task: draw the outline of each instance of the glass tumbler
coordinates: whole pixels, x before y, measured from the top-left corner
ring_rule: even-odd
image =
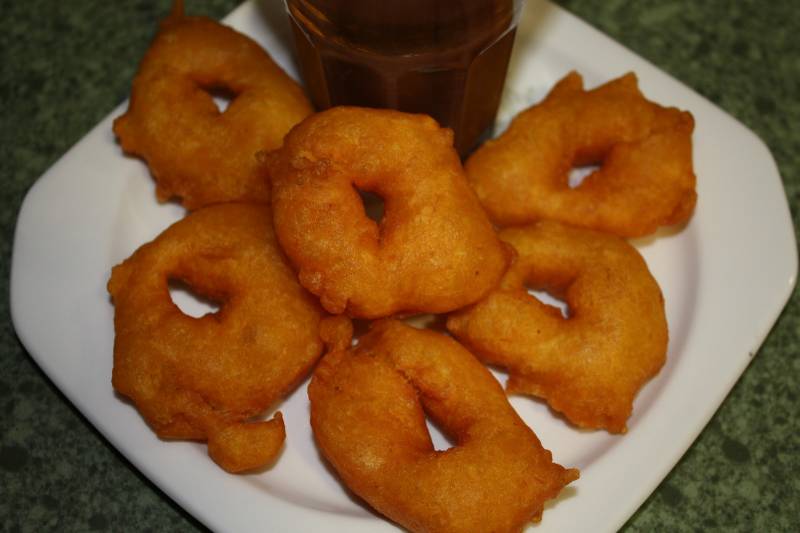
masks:
[[[295,38],[297,55],[312,100],[319,109],[340,105],[353,105],[393,109],[430,115],[442,125],[454,129],[456,147],[463,156],[473,148],[483,132],[492,125],[499,104],[513,43],[519,13],[523,0],[285,0]]]

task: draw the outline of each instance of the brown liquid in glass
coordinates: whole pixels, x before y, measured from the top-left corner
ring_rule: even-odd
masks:
[[[311,97],[317,107],[322,109],[338,105],[354,105],[395,109],[432,115],[440,124],[454,129],[456,147],[463,156],[474,146],[480,136],[493,122],[499,103],[515,33],[514,0],[287,0],[298,56]]]

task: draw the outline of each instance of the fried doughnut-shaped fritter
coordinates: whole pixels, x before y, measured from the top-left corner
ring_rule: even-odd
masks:
[[[146,161],[157,184],[157,196],[162,202],[177,196],[187,209],[229,201],[269,201],[269,186],[256,158],[258,152],[279,147],[287,131],[313,111],[300,86],[289,78],[261,47],[248,37],[209,18],[183,16],[182,2],[177,2],[173,13],[163,21],[157,36],[144,57],[134,80],[128,111],[114,121],[114,130],[125,152],[140,156]],[[211,96],[217,91],[232,98],[228,107],[221,113]]]
[[[592,90],[585,92],[581,76],[572,72],[559,82],[542,102],[519,114],[501,137],[486,143],[471,156],[465,166],[469,180],[492,220],[500,226],[518,225],[548,219],[628,237],[651,234],[660,226],[680,224],[690,219],[696,200],[691,138],[694,122],[691,114],[672,108],[666,108],[646,100],[638,88],[636,76],[631,73]],[[571,167],[600,164],[600,168],[587,176],[579,186],[570,189],[568,175]]]
[[[440,128],[430,117],[387,110],[339,107],[309,117],[287,135],[282,148],[272,154],[267,163],[271,176],[275,231],[284,250],[299,272],[300,283],[319,297],[327,311],[362,318],[376,318],[399,313],[444,313],[477,301],[496,285],[508,265],[509,252],[500,242],[467,181],[452,142],[452,131]],[[358,190],[376,194],[384,200],[384,215],[377,225],[366,213]]]
[[[499,236],[514,247],[519,254],[496,291],[473,307],[451,314],[446,327],[484,362],[507,368],[509,372],[507,391],[540,397],[578,427],[625,432],[634,397],[641,387],[660,370],[666,359],[668,332],[661,290],[637,250],[621,238],[587,230],[567,227],[555,222],[545,221],[532,226],[504,229]],[[570,315],[565,319],[557,308],[547,305],[527,293],[527,287],[544,289],[565,299]]]
[[[397,321],[387,320],[376,322],[355,348],[334,351],[325,356],[315,371],[308,392],[311,403],[311,423],[318,446],[347,486],[378,511],[413,532],[449,533],[485,531],[502,532],[520,531],[529,521],[541,519],[544,501],[556,497],[565,485],[578,478],[578,471],[553,463],[551,455],[514,411],[494,377],[477,359],[451,338],[428,330],[418,330]],[[445,451],[435,451],[424,419],[427,413],[455,442],[455,446]]]
[[[323,350],[319,334],[321,310],[311,296],[303,290],[278,247],[272,230],[269,211],[261,204],[221,204],[193,212],[138,249],[130,258],[114,268],[108,286],[115,308],[115,338],[112,383],[117,391],[131,399],[155,432],[162,438],[208,440],[209,455],[225,470],[237,472],[263,467],[276,459],[286,435],[280,412],[270,421],[252,421],[292,389],[304,377]],[[184,314],[171,300],[168,283],[172,280],[182,281],[196,292],[220,304],[220,311],[197,318]]]

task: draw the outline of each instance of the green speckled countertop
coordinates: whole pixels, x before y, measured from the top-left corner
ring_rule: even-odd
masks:
[[[203,528],[128,464],[90,425],[41,372],[16,338],[10,321],[8,287],[11,249],[16,218],[24,195],[37,178],[128,94],[130,79],[159,19],[168,9],[168,0],[109,2],[97,0],[4,0],[0,9],[0,174],[4,183],[0,192],[1,257],[0,270],[2,349],[0,360],[0,531],[191,531]],[[778,162],[797,229],[800,186],[800,9],[795,1],[561,0],[560,4],[673,75],[739,119],[766,142]],[[800,531],[800,357],[800,300],[797,290],[747,371],[703,433],[661,485],[625,526],[625,531]],[[189,11],[221,17],[236,6],[238,0],[189,0]]]

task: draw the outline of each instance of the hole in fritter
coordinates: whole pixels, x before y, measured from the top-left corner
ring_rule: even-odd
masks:
[[[570,318],[570,310],[568,304],[563,300],[544,290],[528,287],[528,294],[545,304],[551,307],[553,307],[559,310],[563,318]]]
[[[203,87],[203,90],[210,95],[220,114],[225,112],[236,97],[237,96],[235,92],[226,87],[220,86],[214,86],[210,87]]]
[[[587,176],[600,168],[599,165],[586,165],[582,166],[573,167],[570,172],[568,178],[569,187],[572,189],[579,187]]]
[[[366,191],[358,190],[358,192],[362,200],[366,216],[372,220],[377,224],[380,225],[384,215],[385,206],[384,205],[384,200],[378,195],[374,193]]]
[[[434,446],[434,449],[438,451],[444,451],[450,449],[456,445],[438,425],[426,413],[426,424]]]
[[[168,285],[170,296],[174,304],[185,314],[195,318],[199,318],[209,314],[215,314],[220,310],[221,304],[214,300],[196,292],[188,284],[181,280],[177,279],[170,279]]]

